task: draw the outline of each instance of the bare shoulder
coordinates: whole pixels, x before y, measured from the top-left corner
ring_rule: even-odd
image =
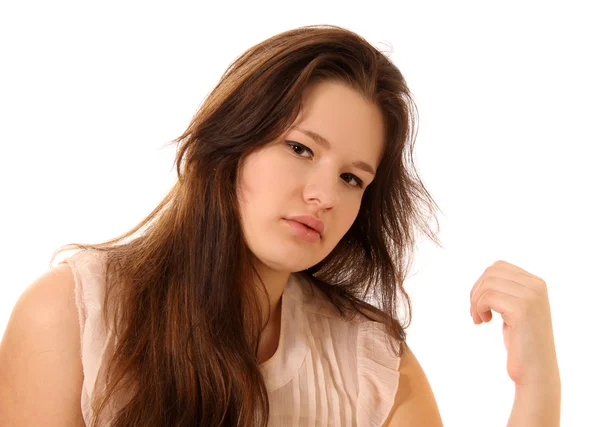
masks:
[[[399,369],[400,376],[398,389],[396,394],[393,408],[384,426],[389,427],[439,427],[443,426],[442,420],[439,411],[434,395],[428,380],[420,364],[411,349],[407,346],[406,350],[401,359]]]
[[[84,426],[80,406],[83,375],[80,354],[79,326],[74,294],[75,279],[68,264],[60,264],[43,274],[27,287],[18,300],[13,309],[0,344],[0,425],[20,426],[31,425],[60,426]]]

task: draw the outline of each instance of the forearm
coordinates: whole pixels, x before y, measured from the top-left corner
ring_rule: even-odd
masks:
[[[513,406],[507,427],[560,427],[561,389],[560,381],[550,385],[531,388],[516,388]]]

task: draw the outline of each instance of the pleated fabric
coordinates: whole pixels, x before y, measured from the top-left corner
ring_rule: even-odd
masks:
[[[390,414],[399,384],[399,358],[388,348],[386,334],[383,325],[358,314],[352,321],[343,320],[329,301],[316,292],[312,296],[308,280],[297,274],[291,274],[282,296],[281,327],[278,347],[274,355],[259,366],[268,390],[270,407],[269,427],[309,427],[382,426]],[[71,267],[75,281],[75,297],[79,318],[81,345],[81,358],[84,376],[81,398],[82,413],[87,426],[90,419],[90,402],[95,390],[101,390],[103,386],[104,361],[113,349],[113,342],[102,321],[102,307],[104,300],[104,255],[98,251],[83,250],[62,261]]]

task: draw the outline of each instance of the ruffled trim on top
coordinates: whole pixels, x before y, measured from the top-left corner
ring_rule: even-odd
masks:
[[[302,293],[301,286],[296,275],[291,274],[282,294],[282,301],[280,333],[278,347],[271,358],[259,365],[268,392],[272,392],[286,384],[295,376],[302,365],[309,350],[306,325],[306,321],[301,298]]]
[[[382,426],[389,416],[393,406],[399,383],[399,369],[400,359],[388,348],[386,331],[383,324],[373,321],[364,321],[359,324],[357,342],[358,385],[359,389],[357,403],[357,426]]]
[[[68,264],[72,271],[75,283],[75,301],[77,309],[80,329],[80,339],[81,343],[80,352],[84,377],[81,398],[81,410],[86,425],[88,425],[91,417],[91,399],[101,372],[103,367],[102,362],[108,343],[108,335],[103,322],[102,309],[105,291],[104,280],[105,266],[102,254],[87,250],[82,250],[60,262]]]

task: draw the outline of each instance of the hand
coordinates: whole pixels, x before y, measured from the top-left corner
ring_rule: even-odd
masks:
[[[546,284],[544,280],[516,266],[504,261],[497,261],[484,271],[472,289],[470,298],[471,314],[476,325],[492,320],[492,310],[500,314],[504,320],[503,328],[504,342],[507,352],[507,371],[516,386],[526,387],[553,384],[560,381],[554,341],[550,308]]]

